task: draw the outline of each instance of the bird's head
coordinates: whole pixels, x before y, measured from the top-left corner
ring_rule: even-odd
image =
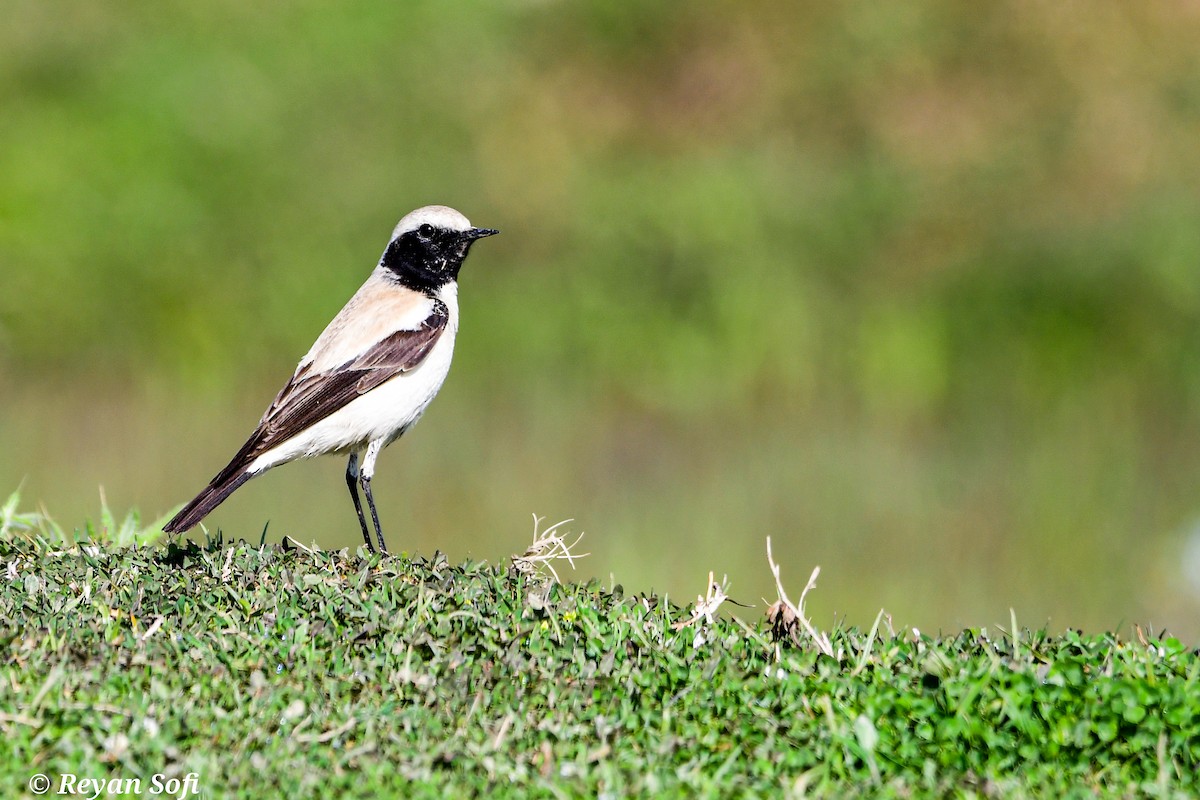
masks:
[[[380,262],[381,266],[393,273],[401,282],[421,291],[431,292],[456,279],[471,246],[476,240],[496,234],[498,230],[473,227],[466,217],[454,209],[445,206],[431,205],[414,210],[402,218],[393,231],[391,240]]]

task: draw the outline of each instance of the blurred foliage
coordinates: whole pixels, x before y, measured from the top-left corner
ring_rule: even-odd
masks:
[[[98,523],[88,520],[82,527],[67,531],[44,512],[23,512],[18,510],[21,500],[19,489],[11,493],[0,509],[0,541],[11,538],[26,537],[45,546],[84,545],[118,548],[152,545],[164,536],[163,528],[173,515],[168,514],[146,524],[142,523],[140,512],[135,509],[130,511],[119,521],[109,506],[102,489],[100,493],[101,504]]]
[[[0,397],[13,412],[0,425],[0,479],[52,498],[56,478],[89,455],[65,452],[37,463],[11,455],[92,436],[105,454],[103,483],[125,503],[162,509],[186,499],[230,454],[308,343],[372,267],[396,218],[417,204],[443,202],[506,234],[479,247],[463,274],[463,329],[454,374],[430,418],[444,430],[413,437],[392,490],[433,538],[537,512],[577,518],[611,543],[602,569],[678,591],[714,569],[761,562],[763,534],[790,535],[794,555],[846,576],[836,608],[864,623],[880,605],[936,624],[979,624],[1021,602],[1063,624],[1112,624],[1142,616],[1186,626],[1198,599],[1179,588],[1178,535],[1197,515],[1200,426],[1200,49],[1200,14],[1185,2],[1104,7],[1013,2],[983,8],[929,0],[899,5],[504,3],[83,4],[8,3],[0,44]],[[330,518],[352,523],[330,478]],[[256,535],[264,507],[234,517]]]

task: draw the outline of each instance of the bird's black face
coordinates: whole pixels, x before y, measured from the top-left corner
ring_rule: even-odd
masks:
[[[406,231],[390,243],[380,263],[393,273],[401,283],[423,292],[432,293],[447,283],[456,279],[471,246],[476,240],[499,233],[492,229],[470,228],[463,230],[456,230],[425,223],[412,230]]]

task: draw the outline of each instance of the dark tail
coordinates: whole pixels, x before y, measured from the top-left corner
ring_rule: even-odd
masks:
[[[187,531],[197,524],[238,488],[256,474],[244,471],[229,475],[224,471],[197,496],[192,500],[169,522],[164,526],[163,531],[171,533]]]

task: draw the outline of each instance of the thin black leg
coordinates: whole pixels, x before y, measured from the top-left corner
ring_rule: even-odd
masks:
[[[375,551],[373,545],[362,508],[357,485],[358,474],[357,467],[357,454],[351,454],[348,464],[346,475],[346,480],[355,508],[364,538],[369,551]]]
[[[375,530],[378,538],[379,547],[379,551],[384,553],[388,552],[381,529],[376,508],[371,491],[371,478],[365,474],[361,474],[360,480],[367,500]]]

